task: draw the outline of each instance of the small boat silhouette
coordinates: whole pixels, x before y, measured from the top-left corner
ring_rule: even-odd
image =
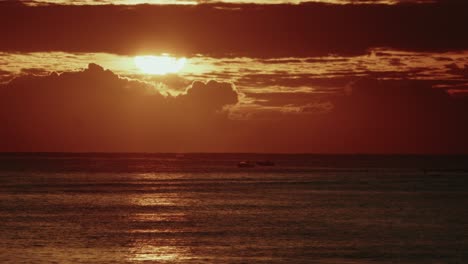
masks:
[[[265,161],[257,161],[256,164],[260,166],[275,166],[275,163],[273,161],[267,160],[263,160]]]
[[[236,165],[240,168],[250,168],[255,167],[255,164],[249,161],[242,161],[240,162]]]

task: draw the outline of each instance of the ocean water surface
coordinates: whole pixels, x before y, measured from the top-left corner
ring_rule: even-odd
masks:
[[[368,156],[229,154],[83,154],[46,153],[21,154],[0,154],[0,263],[464,263],[468,263],[468,156]],[[237,163],[244,160],[272,160],[276,166],[257,166],[253,168],[238,168]]]

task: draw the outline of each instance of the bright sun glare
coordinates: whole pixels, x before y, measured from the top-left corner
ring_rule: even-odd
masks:
[[[159,56],[136,56],[134,59],[135,65],[143,72],[147,74],[151,74],[162,75],[170,73],[176,73],[180,71],[184,66],[186,62],[186,58],[175,58],[168,55],[163,55]]]

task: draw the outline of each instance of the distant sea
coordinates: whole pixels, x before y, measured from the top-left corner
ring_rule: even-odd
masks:
[[[468,263],[468,156],[277,155],[255,154],[96,154],[37,153],[28,154],[0,154],[0,263],[345,263]],[[258,166],[251,168],[238,168],[237,163],[248,160],[255,161],[268,160],[274,162],[276,166]]]

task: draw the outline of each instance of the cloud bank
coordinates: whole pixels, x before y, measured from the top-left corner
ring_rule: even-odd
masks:
[[[264,94],[261,100],[274,100],[257,107],[244,101],[246,97],[238,92],[233,84],[219,81],[194,82],[178,96],[165,95],[147,83],[120,77],[96,64],[90,64],[87,69],[76,72],[53,73],[47,76],[23,75],[0,87],[0,121],[2,125],[0,132],[0,151],[86,151],[153,152],[305,152],[328,153],[464,153],[468,148],[468,96],[452,96],[441,88],[434,88],[426,82],[411,80],[380,80],[365,78],[355,81],[340,93],[316,96],[301,94]]]
[[[211,131],[216,131],[216,127],[222,127],[227,118],[228,107],[238,102],[238,92],[232,84],[214,81],[192,83],[185,92],[177,96],[163,95],[150,84],[120,77],[96,64],[89,64],[87,69],[77,72],[53,73],[48,76],[25,75],[17,78],[5,85],[0,86],[0,121],[2,125],[0,151],[145,151],[156,150],[161,151],[178,150],[183,151],[186,143],[212,136]]]

